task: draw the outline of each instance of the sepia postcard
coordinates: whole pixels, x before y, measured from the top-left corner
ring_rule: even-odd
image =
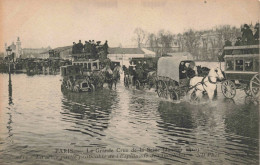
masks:
[[[150,164],[177,165],[181,164],[204,165],[214,164],[219,165],[247,164],[259,165],[259,99],[260,95],[259,46],[259,26],[260,0],[86,0],[0,0],[0,165],[100,165],[143,165]]]

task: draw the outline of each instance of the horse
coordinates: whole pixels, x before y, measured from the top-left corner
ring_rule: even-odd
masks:
[[[220,81],[224,79],[224,77],[223,73],[221,69],[217,67],[218,68],[213,68],[211,69],[206,77],[198,77],[196,76],[190,79],[190,89],[188,92],[188,96],[191,100],[194,95],[194,93],[199,100],[202,98],[204,92],[206,92],[211,102],[214,96],[214,91],[216,90],[217,84],[216,86],[217,80],[221,80]]]
[[[104,75],[104,82],[108,84],[109,89],[112,89],[114,83],[115,87],[116,89],[116,84],[118,81],[119,79],[120,81],[120,69],[119,67],[115,67],[113,71],[109,68],[111,67],[107,67],[103,69],[102,72]]]
[[[112,79],[115,86],[115,90],[116,89],[116,85],[117,83],[120,79],[120,72],[121,68],[118,66],[114,68],[113,73]]]
[[[148,71],[147,77],[149,88],[150,90],[156,83],[156,71],[150,71],[149,73]]]

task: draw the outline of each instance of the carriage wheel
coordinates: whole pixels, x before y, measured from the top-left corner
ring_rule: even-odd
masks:
[[[235,97],[236,93],[236,87],[234,83],[235,82],[233,82],[230,80],[225,80],[221,85],[221,89],[223,94],[226,98],[230,98],[230,99],[234,97]]]
[[[173,100],[179,100],[179,97],[177,92],[173,90],[173,91],[170,92],[170,98]]]
[[[157,83],[157,93],[159,97],[167,98],[167,87],[165,82],[161,80],[160,79]]]
[[[251,93],[253,97],[259,97],[259,93],[260,83],[259,74],[255,74],[257,75],[254,75],[252,79],[250,81],[250,87]]]
[[[141,85],[140,81],[138,80],[136,80],[135,85],[136,89],[140,89]]]

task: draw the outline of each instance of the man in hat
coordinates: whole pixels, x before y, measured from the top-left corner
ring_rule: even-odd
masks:
[[[254,38],[253,33],[249,26],[246,24],[245,23],[243,32],[242,36],[242,40],[244,40],[244,41],[247,45],[251,45],[254,44]]]
[[[107,40],[106,40],[103,46],[103,49],[106,54],[108,54],[108,47],[109,49],[108,45]]]
[[[81,40],[79,40],[79,44],[78,42],[77,47],[78,53],[81,53],[84,47],[84,46],[81,42]]]
[[[87,41],[85,41],[84,47],[84,51],[87,53],[91,52],[90,51],[90,43]]]
[[[73,42],[72,50],[72,54],[75,54],[76,52],[76,44],[77,43]]]

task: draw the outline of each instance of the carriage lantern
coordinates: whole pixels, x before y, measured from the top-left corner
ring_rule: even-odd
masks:
[[[11,54],[12,52],[12,50],[9,46],[6,50],[7,56],[10,61]]]

